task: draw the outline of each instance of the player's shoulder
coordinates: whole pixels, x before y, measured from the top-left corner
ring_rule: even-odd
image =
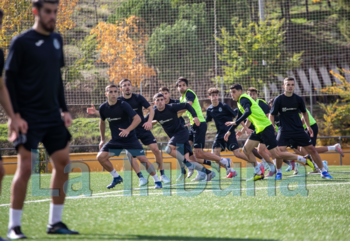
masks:
[[[302,100],[302,97],[294,93],[293,92],[293,97],[299,100]]]
[[[276,101],[274,102],[281,100],[281,98],[282,98],[286,95],[283,94],[278,95],[277,98],[276,96],[274,101]]]
[[[207,111],[209,111],[213,109],[214,108],[212,104],[209,106],[208,105]]]
[[[106,102],[102,103],[99,107],[99,111],[100,111],[105,108],[106,108],[106,107],[108,104],[107,100]]]

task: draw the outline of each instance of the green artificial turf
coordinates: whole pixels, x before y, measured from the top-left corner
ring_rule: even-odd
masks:
[[[350,204],[349,200],[350,194],[350,166],[331,166],[330,171],[335,180],[322,180],[319,175],[305,175],[302,167],[298,176],[292,176],[291,172],[283,173],[284,179],[276,182],[275,189],[273,179],[258,181],[254,183],[246,181],[246,168],[238,169],[240,176],[230,180],[222,178],[226,175],[222,169],[221,178],[217,178],[207,184],[203,183],[194,183],[186,178],[185,191],[183,185],[175,181],[177,173],[173,170],[171,174],[172,185],[167,185],[161,190],[153,190],[154,182],[150,176],[148,189],[138,187],[138,180],[135,173],[128,172],[120,173],[124,178],[124,183],[111,190],[105,189],[112,179],[109,173],[103,172],[97,172],[84,174],[88,181],[73,184],[72,189],[77,190],[85,187],[81,193],[89,194],[89,184],[93,194],[88,197],[82,196],[67,198],[62,220],[71,228],[80,232],[80,236],[49,236],[45,234],[46,226],[48,221],[49,197],[33,196],[30,183],[22,220],[22,231],[30,238],[38,240],[60,239],[65,240],[208,240],[344,240],[350,240]],[[10,186],[13,176],[9,175],[4,177],[2,195],[0,199],[0,236],[4,237],[7,230],[10,195]],[[41,174],[41,188],[48,188],[51,174]],[[132,173],[133,190],[131,195],[129,183],[126,179]],[[82,174],[72,173],[69,178],[79,178]],[[220,182],[222,189],[228,188],[225,193],[218,188]],[[166,171],[169,177],[171,171]],[[295,190],[300,190],[298,195]]]

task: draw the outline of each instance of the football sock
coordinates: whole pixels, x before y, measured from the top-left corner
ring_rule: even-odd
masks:
[[[306,164],[306,159],[304,157],[300,156],[298,156],[297,159],[299,161],[305,164]]]
[[[110,173],[111,174],[113,178],[119,177],[119,175],[114,168]]]
[[[62,219],[62,215],[64,204],[56,204],[50,203],[49,223],[51,225],[55,224],[61,221]]]
[[[10,229],[18,226],[21,226],[21,222],[22,210],[19,210],[10,208],[9,215],[9,224],[8,228]]]
[[[160,181],[156,173],[154,176],[151,177],[154,179],[154,182],[159,182]]]
[[[138,175],[137,176],[140,178],[144,177],[143,176],[141,172],[140,172],[136,174]]]
[[[211,161],[205,160],[204,160],[203,164],[211,166]]]
[[[336,147],[335,149],[335,145],[333,146],[327,146],[329,152],[330,151],[335,151]]]
[[[160,173],[163,177],[164,173],[164,170],[160,170]]]

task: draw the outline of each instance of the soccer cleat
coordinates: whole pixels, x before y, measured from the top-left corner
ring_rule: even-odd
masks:
[[[288,172],[292,170],[292,166],[288,164],[288,166],[285,170],[285,172]]]
[[[263,180],[264,179],[264,175],[262,172],[261,174],[257,174],[255,173],[253,177],[247,180],[248,181],[252,181]]]
[[[313,163],[310,155],[307,155],[306,161],[306,165],[307,165],[311,167],[314,173],[316,170],[315,165]]]
[[[4,238],[0,237],[0,241],[9,241],[6,239],[2,239]]]
[[[202,181],[206,180],[206,175],[203,175],[197,174],[196,178],[195,178],[190,181],[194,181],[192,182],[197,181]]]
[[[107,186],[107,189],[113,188],[118,184],[123,182],[123,180],[121,176],[119,176],[114,178],[113,179],[113,180],[111,184]]]
[[[328,173],[329,169],[328,166],[328,162],[326,161],[322,161],[324,167],[327,171]]]
[[[162,188],[162,184],[159,180],[158,182],[155,182],[155,187],[153,188],[157,189],[161,189]]]
[[[341,154],[342,157],[344,157],[344,154],[340,144],[339,143],[334,145],[335,146],[335,150],[336,152]]]
[[[282,180],[282,173],[277,173],[275,177],[275,180]]]
[[[208,182],[212,180],[214,178],[215,178],[216,175],[215,172],[209,172],[211,173],[207,174],[207,178],[206,179]]]
[[[298,169],[300,164],[296,162],[295,165],[294,171],[293,174],[296,175],[298,174]]]
[[[68,228],[63,222],[59,222],[52,225],[48,225],[47,228],[47,234],[59,234],[74,235],[79,234],[79,232],[68,229]]]
[[[231,170],[229,173],[225,178],[232,178],[237,176],[237,172],[235,171],[232,172]]]
[[[220,166],[216,163],[212,162],[211,167],[214,169],[218,172],[220,172]]]
[[[167,177],[166,175],[161,175],[160,180],[165,184],[167,184],[171,182]]]
[[[295,168],[295,161],[290,161],[290,163],[293,171]]]
[[[315,171],[310,172],[307,174],[320,174],[321,172],[322,171],[318,168],[315,168]]]
[[[177,182],[182,181],[185,179],[185,174],[181,173],[176,180]]]
[[[333,177],[327,172],[322,172],[321,175],[322,178],[329,179],[333,179]]]
[[[273,177],[276,173],[276,169],[274,172],[270,171],[269,172],[266,176],[268,178],[269,177]]]
[[[267,163],[263,163],[263,164],[265,171],[269,170],[269,165]]]
[[[139,185],[140,187],[145,185],[149,182],[148,181],[146,178],[142,177],[140,178],[139,179]]]
[[[188,169],[188,173],[187,178],[190,178],[193,174],[194,173],[194,169]]]
[[[22,233],[20,225],[15,227],[8,230],[7,237],[12,240],[19,239],[26,239],[27,237]]]
[[[265,171],[263,164],[258,164],[260,165],[260,169],[263,175],[264,175]]]

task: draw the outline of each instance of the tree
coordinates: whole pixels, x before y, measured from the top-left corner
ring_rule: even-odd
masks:
[[[144,47],[148,39],[147,35],[145,35],[144,30],[140,28],[138,22],[142,20],[134,15],[122,21],[119,21],[115,24],[100,22],[96,27],[91,30],[91,34],[95,34],[98,45],[97,48],[100,52],[100,57],[98,61],[103,61],[109,65],[108,75],[111,82],[119,81],[124,78],[130,79],[133,84],[139,85],[144,79],[149,78],[155,75],[154,69],[145,64],[144,57]]]
[[[33,25],[34,21],[34,16],[32,13],[32,0],[0,0],[0,9],[4,10],[3,26],[1,32],[0,40],[2,44],[2,47],[6,49],[8,47],[13,36],[17,35],[24,30],[29,28]],[[58,12],[56,29],[63,35],[68,29],[72,29],[75,25],[71,18],[73,11],[79,0],[61,0],[60,3]]]
[[[268,20],[259,24],[251,23],[245,28],[242,23],[237,24],[233,23],[235,30],[232,36],[226,29],[222,28],[222,38],[216,39],[223,48],[223,52],[219,56],[220,60],[225,61],[228,65],[223,67],[225,73],[224,77],[224,81],[229,84],[236,82],[240,82],[246,87],[254,86],[261,89],[262,85],[277,81],[275,76],[280,74],[284,76],[287,71],[297,67],[301,64],[301,59],[302,53],[291,54],[287,52],[283,43],[285,39],[284,35],[285,33],[282,29],[283,21],[276,20],[268,21]]]
[[[192,21],[186,20],[177,20],[174,25],[163,24],[155,29],[146,47],[146,56],[147,62],[155,67],[158,71],[160,78],[164,80],[174,80],[181,76],[187,76],[196,79],[203,77],[204,73],[207,72],[210,66],[210,59],[206,54],[205,47],[202,41],[197,37],[197,28]]]

